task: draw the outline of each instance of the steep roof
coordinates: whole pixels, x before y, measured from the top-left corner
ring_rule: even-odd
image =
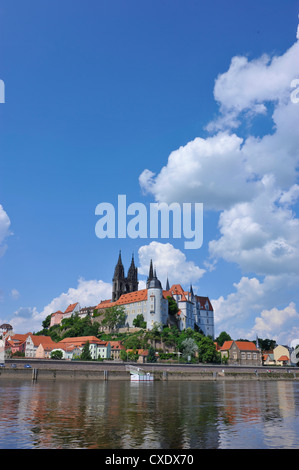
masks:
[[[257,351],[256,345],[252,342],[242,341],[236,341],[230,340],[232,341],[225,341],[222,347],[221,348],[222,351],[227,350],[231,348],[233,343],[235,343],[240,351]]]
[[[176,295],[181,295],[181,301],[187,301],[187,299],[184,291],[181,285],[179,284],[173,284],[170,288],[167,294],[167,295],[171,296]]]
[[[31,333],[27,333],[25,334],[16,334],[9,336],[10,340],[9,340],[11,344],[17,346],[15,345],[19,345],[24,342],[25,342],[28,336],[33,334]]]
[[[213,308],[209,298],[208,297],[195,295],[196,300],[200,303],[201,308],[205,309],[206,302],[208,302],[209,308],[209,310],[213,311]]]
[[[30,336],[35,347],[38,347],[41,343],[44,348],[49,349],[49,347],[55,347],[56,344],[49,336],[37,335],[30,334],[29,336]]]
[[[73,312],[75,308],[78,304],[78,302],[77,302],[73,304],[70,304],[67,308],[64,313],[68,313]]]

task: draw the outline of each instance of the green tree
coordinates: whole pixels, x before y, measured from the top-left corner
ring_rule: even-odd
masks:
[[[147,362],[150,363],[155,363],[157,361],[155,353],[155,349],[151,346],[150,346],[148,351]]]
[[[137,361],[139,356],[138,357],[138,352],[135,350],[131,351],[129,351],[127,355],[128,359],[128,361],[136,362]]]
[[[196,355],[194,354],[198,351],[198,347],[194,339],[190,337],[188,338],[187,338],[183,341],[181,346],[182,348],[182,355],[183,359],[187,360],[189,356],[192,357]]]
[[[214,342],[211,338],[203,336],[202,336],[201,340],[197,343],[198,346],[199,362],[209,363],[210,362],[220,362],[220,353],[217,352]]]
[[[80,358],[82,360],[90,360],[92,359],[89,347],[89,341],[87,341],[84,346],[81,353]]]
[[[222,331],[218,337],[217,337],[215,341],[217,342],[219,346],[223,346],[224,342],[227,341],[231,341],[232,339],[229,334],[224,331]]]
[[[110,331],[117,329],[124,324],[126,317],[125,311],[124,307],[118,306],[114,306],[112,307],[108,307],[105,311],[103,315],[102,325],[108,327]]]
[[[43,329],[46,329],[50,327],[51,318],[51,314],[49,314],[42,323]]]
[[[125,345],[126,349],[141,349],[142,347],[142,343],[141,339],[139,335],[131,334],[126,338],[124,342],[124,347]]]
[[[61,350],[57,350],[52,352],[51,353],[51,359],[61,359],[63,358],[63,354]]]
[[[138,314],[134,320],[133,321],[133,326],[145,329],[147,325],[142,314]]]
[[[259,347],[263,350],[261,351],[270,351],[274,349],[277,345],[276,341],[274,340],[268,339],[264,339],[258,338]],[[256,343],[256,341],[252,341],[255,343]]]
[[[122,349],[120,352],[120,359],[124,361],[127,361],[127,354],[126,350]]]
[[[178,306],[176,302],[171,296],[167,296],[168,304],[168,311],[170,315],[174,315],[178,313],[179,311],[179,310]]]

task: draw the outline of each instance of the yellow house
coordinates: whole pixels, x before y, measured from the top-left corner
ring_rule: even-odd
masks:
[[[279,345],[273,350],[274,360],[276,365],[281,365],[279,366],[285,365],[289,365],[290,363],[290,354],[288,348],[284,347],[286,346]]]

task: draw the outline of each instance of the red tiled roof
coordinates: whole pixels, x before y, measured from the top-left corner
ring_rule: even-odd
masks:
[[[256,345],[252,342],[242,341],[236,341],[230,340],[232,341],[225,341],[222,347],[221,348],[222,351],[230,349],[233,343],[235,343],[240,351],[257,351]]]
[[[109,343],[108,342],[100,340],[94,336],[83,336],[79,337],[71,337],[65,338],[57,343],[55,344],[62,346],[67,344],[71,344],[77,346],[82,346],[88,341],[92,344],[96,344],[105,346]]]
[[[285,355],[281,356],[278,360],[279,361],[289,361],[289,357]]]
[[[11,342],[24,342],[27,338],[28,336],[32,334],[33,333],[29,333],[25,334],[15,334],[10,336],[11,340]]]
[[[57,311],[51,314],[51,316],[53,316],[57,314],[59,314],[63,315],[63,311],[62,313],[59,309],[59,311]]]
[[[111,346],[112,351],[113,350],[118,349],[118,350],[125,349],[125,346],[122,345],[121,341],[109,341]]]
[[[148,354],[148,350],[138,349],[137,350],[131,349],[127,349],[126,352],[129,353],[127,352],[132,352],[136,351],[136,354],[137,352],[140,357],[140,355],[143,356],[147,356]]]
[[[196,300],[200,303],[201,307],[201,308],[205,309],[206,302],[208,302],[209,308],[209,310],[213,311],[213,308],[211,303],[208,297],[199,296],[195,295]]]
[[[187,301],[187,299],[185,295],[185,293],[181,285],[179,284],[175,284],[171,286],[168,292],[168,295],[172,296],[175,295],[181,295],[181,301]]]
[[[75,308],[78,304],[78,302],[77,302],[73,304],[70,304],[67,308],[64,313],[68,313],[73,312]]]
[[[49,336],[35,335],[31,334],[30,336],[33,342],[34,346],[38,347],[41,343],[43,347],[48,349],[48,348],[53,346],[53,348],[56,344]]]
[[[127,304],[147,300],[147,289],[143,289],[143,290],[136,291],[122,295],[117,301],[113,302],[110,300],[106,300],[101,302],[97,305],[96,309],[102,309],[114,306]]]

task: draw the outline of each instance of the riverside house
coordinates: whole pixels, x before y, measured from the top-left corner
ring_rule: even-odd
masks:
[[[34,335],[30,332],[25,334],[21,334],[9,335],[6,339],[5,346],[6,350],[10,350],[12,354],[19,353],[24,353],[24,356],[30,358],[46,358],[50,357],[51,351],[55,347],[56,343],[48,336],[38,335]]]
[[[62,340],[55,344],[55,348],[51,351],[61,350],[63,354],[63,359],[73,359],[81,354],[84,346],[89,341],[89,348],[92,359],[109,359],[111,356],[111,347],[110,342],[100,340],[94,336],[83,336],[81,337],[69,337]]]
[[[222,359],[227,358],[227,364],[232,365],[245,365],[258,366],[262,365],[262,361],[261,352],[256,346],[253,342],[247,341],[225,341],[223,345],[220,349]]]

